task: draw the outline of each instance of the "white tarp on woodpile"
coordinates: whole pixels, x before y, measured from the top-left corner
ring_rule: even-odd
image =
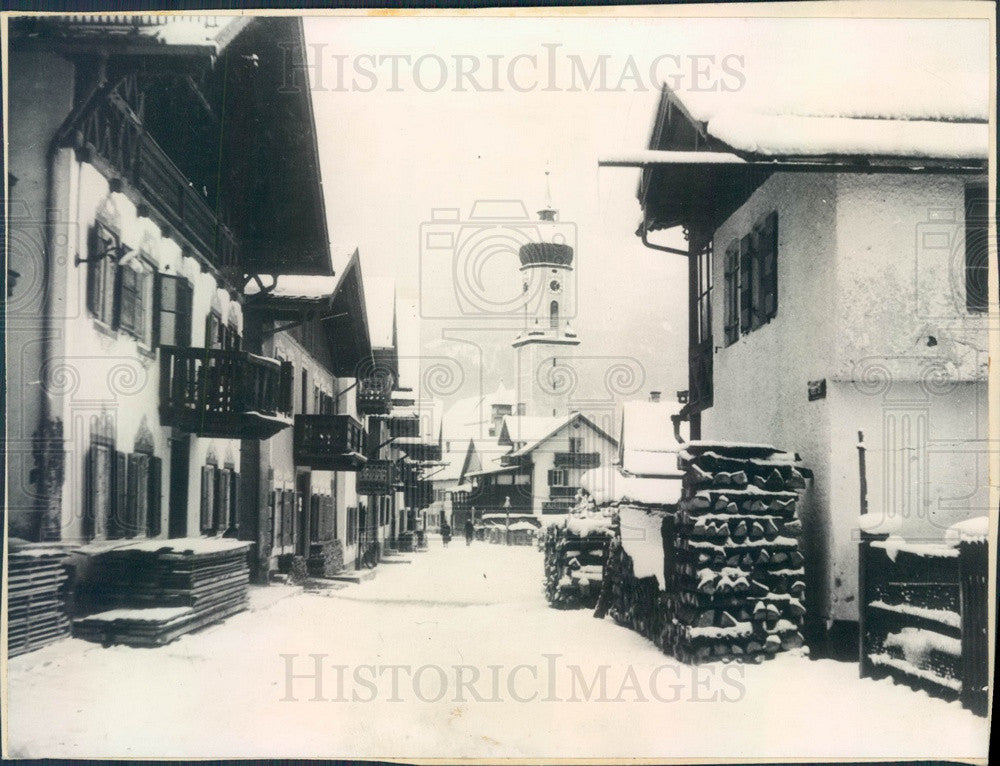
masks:
[[[632,558],[634,576],[639,579],[656,576],[660,590],[665,589],[664,570],[664,553],[661,529],[664,513],[654,510],[650,510],[623,503],[619,508],[620,533],[623,550]]]

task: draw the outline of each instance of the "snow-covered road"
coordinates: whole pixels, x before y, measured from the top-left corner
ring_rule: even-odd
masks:
[[[384,564],[372,581],[306,593],[284,585],[254,593],[255,609],[160,649],[101,648],[72,638],[9,662],[9,745],[12,756],[236,757],[265,756],[500,757],[802,758],[917,757],[986,758],[987,723],[960,708],[885,682],[859,681],[856,665],[786,655],[759,666],[707,665],[696,669],[678,665],[638,635],[585,612],[548,609],[542,595],[542,556],[537,550],[455,542],[446,550],[433,540],[431,551],[404,556],[413,563]]]

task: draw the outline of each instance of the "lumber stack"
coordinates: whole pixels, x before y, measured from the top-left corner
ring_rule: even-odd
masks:
[[[26,544],[15,547],[12,540],[9,556],[7,632],[8,636],[8,656],[12,657],[32,651],[68,635],[70,628],[66,612],[64,589],[69,575],[65,565],[66,553],[62,550],[47,544]]]
[[[803,558],[797,538],[801,530],[797,515],[798,489],[805,487],[805,472],[796,456],[767,446],[693,442],[679,454],[679,466],[685,474],[673,538],[673,581],[668,588],[670,620],[665,621],[661,641],[664,649],[682,661],[692,663],[722,658],[759,662],[781,651],[803,646],[801,629],[805,612]]]
[[[612,534],[610,514],[602,509],[580,508],[569,514],[565,520],[550,525],[545,532],[544,544],[545,592],[549,604],[557,608],[593,608],[600,593],[608,544]]]
[[[144,541],[115,548],[97,556],[93,570],[95,613],[73,621],[73,635],[106,644],[120,643],[132,646],[158,646],[169,642],[183,634],[221,620],[247,607],[249,575],[248,562],[249,542],[224,539],[186,539],[165,541]]]

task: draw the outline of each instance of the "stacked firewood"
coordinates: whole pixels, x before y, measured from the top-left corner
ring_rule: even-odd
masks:
[[[608,544],[611,536],[611,517],[600,511],[583,511],[569,515],[564,521],[550,525],[544,534],[545,595],[550,605],[559,608],[593,608],[600,593]]]
[[[608,614],[619,624],[629,628],[659,644],[666,615],[666,601],[655,577],[636,578],[632,559],[624,549],[619,532],[610,542],[606,577],[595,613],[596,618]]]
[[[685,472],[684,487],[677,514],[674,541],[673,583],[668,586],[670,619],[665,622],[661,638],[664,649],[686,663],[733,658],[757,663],[781,651],[803,646],[801,630],[805,610],[803,557],[797,541],[802,525],[796,517],[797,490],[806,485],[796,456],[763,446],[698,443],[687,444],[679,456],[679,465]]]
[[[69,635],[69,622],[66,613],[64,586],[67,580],[66,555],[63,550],[43,544],[16,544],[12,540],[8,560],[8,601],[7,628],[9,657],[32,651]]]
[[[146,541],[106,551],[96,558],[93,569],[95,613],[73,621],[73,636],[108,644],[119,643],[135,646],[157,646],[247,608],[249,575],[247,559],[249,543],[232,540],[193,539],[189,540]]]

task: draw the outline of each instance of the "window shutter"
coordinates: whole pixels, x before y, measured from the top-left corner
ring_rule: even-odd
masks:
[[[240,483],[240,474],[234,471],[231,475],[230,482],[230,506],[228,510],[228,530],[237,531],[240,525],[239,512],[239,498],[241,490]]]
[[[980,313],[988,311],[989,258],[990,248],[990,212],[987,185],[978,183],[966,185],[964,202],[965,218],[965,292],[966,310],[971,313]]]
[[[724,302],[724,333],[726,346],[738,341],[739,333],[739,244],[738,240],[733,240],[728,247],[725,254]]]
[[[191,347],[191,326],[193,290],[191,284],[185,279],[180,279],[177,284],[178,292],[178,307],[176,319],[178,328],[177,346]]]
[[[777,262],[778,248],[777,225],[777,212],[773,211],[764,219],[761,234],[761,247],[762,269],[761,279],[762,285],[763,304],[762,309],[763,321],[768,321],[776,315],[778,298],[777,287]]]
[[[85,534],[91,539],[103,539],[103,529],[99,523],[100,515],[100,494],[99,490],[100,472],[99,468],[100,458],[100,448],[92,444],[88,450],[86,461],[86,490],[85,521]]]
[[[293,405],[292,401],[293,391],[293,364],[289,361],[281,361],[280,379],[278,397],[278,407],[279,411],[289,413],[293,411]]]
[[[231,484],[232,470],[227,467],[218,471],[217,492],[213,528],[217,531],[224,531],[228,528],[229,522],[228,518],[231,502],[231,497],[230,492]]]
[[[750,235],[746,235],[740,240],[739,293],[740,323],[740,332],[745,333],[750,332],[751,326],[752,309],[751,302],[752,294],[751,290],[752,272],[752,240]]]
[[[200,520],[200,527],[202,532],[211,532],[215,491],[214,485],[215,481],[215,466],[202,466]]]
[[[149,537],[156,537],[160,535],[161,531],[162,489],[162,458],[150,455],[149,459],[148,506],[148,520],[147,529]]]
[[[154,347],[160,346],[160,328],[161,294],[163,287],[163,280],[162,276],[159,272],[155,272],[152,276],[153,281],[152,288],[153,294],[151,338],[151,342]]]
[[[291,490],[284,490],[283,515],[283,545],[291,545],[294,539],[295,511],[295,492]]]
[[[103,275],[99,261],[94,260],[99,250],[99,230],[96,224],[90,227],[87,240],[86,255],[88,259],[87,268],[87,309],[95,316],[100,318],[101,292],[100,279]]]
[[[112,485],[113,489],[111,507],[111,519],[107,526],[109,537],[122,537],[128,527],[128,497],[127,474],[127,455],[122,452],[114,452],[113,476]]]
[[[140,531],[139,520],[139,477],[141,470],[140,464],[142,456],[135,453],[127,455],[128,474],[127,472],[127,492],[125,512],[122,516],[121,537],[133,537]]]

